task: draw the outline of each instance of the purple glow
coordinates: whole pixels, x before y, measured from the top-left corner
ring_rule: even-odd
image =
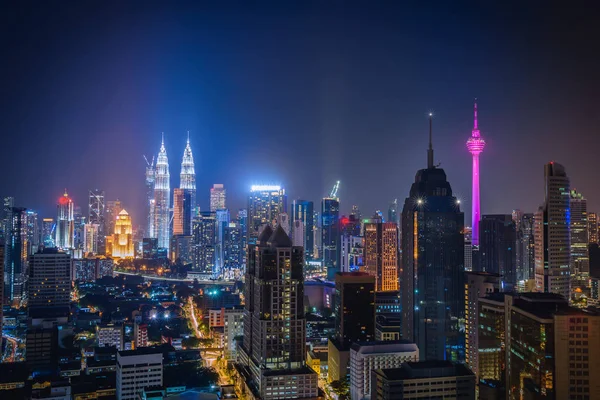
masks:
[[[478,128],[477,103],[474,103],[474,126],[471,137],[466,141],[467,148],[472,155],[473,159],[472,184],[472,245],[478,246],[479,242],[479,228],[478,224],[480,220],[480,200],[479,177],[479,155],[483,150],[485,146],[485,141],[481,138],[479,129]]]

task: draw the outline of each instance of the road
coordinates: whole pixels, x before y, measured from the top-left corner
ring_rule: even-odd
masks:
[[[17,349],[17,342],[14,338],[4,335],[3,336],[8,342],[3,357],[3,361],[6,362],[14,362]]]
[[[200,331],[198,328],[198,324],[199,326],[195,313],[195,308],[192,297],[188,297],[188,307],[185,308],[189,309],[189,317],[191,321],[191,324],[195,334],[196,338],[200,339],[202,336]]]

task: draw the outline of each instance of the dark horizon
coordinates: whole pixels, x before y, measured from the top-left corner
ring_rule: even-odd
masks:
[[[198,203],[206,210],[211,184],[224,183],[231,215],[244,206],[251,184],[276,183],[285,186],[289,201],[300,197],[318,203],[340,179],[341,213],[347,214],[354,203],[368,216],[379,208],[386,216],[389,203],[396,197],[402,205],[418,169],[425,168],[428,130],[427,112],[434,111],[433,136],[436,163],[441,163],[465,213],[465,224],[470,226],[471,158],[465,145],[471,131],[473,98],[478,98],[479,126],[487,145],[481,157],[481,214],[506,214],[516,208],[533,213],[544,200],[543,164],[553,160],[564,165],[572,185],[587,197],[589,211],[600,211],[600,190],[591,167],[600,144],[598,104],[600,56],[595,50],[600,32],[594,13],[585,7],[523,4],[433,3],[411,6],[388,2],[369,4],[242,2],[227,6],[203,3],[105,3],[5,4],[1,19],[5,61],[0,67],[3,117],[0,126],[3,136],[0,157],[4,171],[0,196],[15,196],[15,204],[39,211],[39,216],[56,218],[56,201],[65,188],[87,216],[87,189],[105,189],[107,200],[121,199],[136,225],[144,225],[144,156],[156,154],[164,131],[173,188],[178,186],[181,159],[188,129],[196,166]]]

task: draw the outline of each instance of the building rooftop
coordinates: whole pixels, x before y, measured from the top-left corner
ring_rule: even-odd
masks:
[[[417,345],[408,341],[400,340],[398,341],[379,341],[363,342],[353,343],[351,346],[351,350],[358,352],[360,354],[378,354],[385,353],[408,352],[418,352],[418,348]]]
[[[543,319],[552,319],[553,315],[559,311],[564,310],[569,308],[568,303],[565,298],[560,295],[552,293],[545,293],[532,292],[528,293],[523,293],[516,295],[513,301],[513,308],[517,308],[528,313],[532,314],[538,318]]]
[[[140,348],[133,350],[129,350],[119,351],[118,353],[120,357],[138,356],[142,355],[161,354],[163,353],[163,348],[145,347],[140,347]]]
[[[317,373],[312,369],[307,366],[303,366],[303,367],[296,369],[271,370],[267,370],[264,372],[264,376],[278,376],[299,375],[312,375]]]
[[[449,361],[443,361],[429,360],[431,361],[411,362],[403,363],[401,367],[397,368],[377,370],[377,372],[390,380],[421,379],[448,377],[476,377],[465,365],[452,363]]]

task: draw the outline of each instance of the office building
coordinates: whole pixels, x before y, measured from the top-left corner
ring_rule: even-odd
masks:
[[[516,227],[511,215],[507,214],[500,214],[498,215],[484,215],[479,222],[479,249],[477,271],[499,274],[502,278],[502,284],[503,288],[512,289],[516,284],[516,265],[517,261],[516,256]]]
[[[600,314],[597,310],[588,312],[571,308],[569,311],[559,312],[554,315],[554,327],[555,375],[556,399],[600,399],[600,391],[600,364]]]
[[[255,398],[265,399],[292,398],[314,398],[318,396],[317,375],[312,369],[307,367],[305,359],[306,322],[304,314],[303,265],[304,252],[302,247],[294,247],[289,237],[279,225],[273,230],[270,226],[266,226],[257,239],[257,243],[250,247],[248,265],[246,272],[245,302],[243,326],[243,343],[240,350],[238,369],[246,386]]]
[[[246,208],[238,210],[237,220],[240,228],[241,238],[241,245],[242,253],[241,255],[242,259],[242,263],[241,265],[245,267],[247,264],[247,243],[248,235],[247,237],[248,227],[248,213]]]
[[[405,362],[419,362],[419,351],[416,345],[412,343],[401,341],[389,341],[387,342],[360,342],[352,344],[350,352],[350,397],[354,400],[360,400],[370,397],[371,391],[371,375],[372,371],[379,369],[399,368]]]
[[[163,385],[163,357],[162,350],[150,348],[141,348],[136,350],[122,351],[117,352],[116,391],[117,400],[132,400],[137,399],[141,390],[148,387],[159,386]]]
[[[507,400],[515,400],[525,398],[554,398],[556,386],[555,378],[554,323],[553,315],[560,310],[568,309],[568,304],[565,298],[558,294],[552,293],[525,293],[518,295],[505,294],[506,337],[506,378]]]
[[[248,203],[247,216],[248,220],[247,227],[247,245],[254,245],[261,229],[265,225],[274,225],[277,220],[280,213],[287,212],[287,197],[283,188],[276,185],[253,185],[248,198]]]
[[[5,249],[4,242],[3,238],[0,242],[0,306],[0,325],[4,326],[3,325],[3,306],[5,302],[4,274]]]
[[[238,351],[236,341],[237,337],[243,336],[244,332],[243,325],[243,309],[238,307],[232,307],[223,309],[224,347],[224,355],[227,360],[237,360]]]
[[[340,231],[339,208],[339,198],[323,198],[321,205],[321,225],[322,239],[321,243],[323,264],[327,271],[327,279],[333,281],[337,272],[340,272]]]
[[[570,193],[570,246],[571,254],[570,267],[573,283],[577,286],[586,287],[589,276],[589,255],[588,251],[589,239],[588,230],[589,226],[587,208],[587,201],[582,194],[573,189]]]
[[[30,210],[26,210],[24,215],[25,225],[25,230],[24,234],[25,236],[26,250],[28,255],[29,255],[37,251],[41,243],[41,234],[38,219],[38,215],[36,211]]]
[[[181,165],[180,180],[179,188],[183,190],[183,200],[181,210],[182,219],[181,217],[183,235],[191,235],[192,225],[192,221],[196,214],[196,178],[194,161],[189,138],[189,130]]]
[[[243,265],[243,254],[245,253],[244,248],[242,243],[242,239],[245,235],[243,230],[239,223],[231,222],[224,228],[223,235],[223,266],[225,269],[238,268]]]
[[[328,381],[330,382],[342,379],[347,375],[350,345],[355,342],[369,342],[375,340],[375,277],[363,272],[353,272],[351,273],[337,273],[335,277],[335,290],[334,307],[336,335],[328,340],[328,366],[329,370]]]
[[[64,195],[58,199],[57,211],[56,233],[55,237],[56,247],[66,250],[73,248],[74,242],[74,205],[72,200],[65,191]]]
[[[100,225],[93,223],[88,223],[84,225],[84,237],[83,250],[84,254],[98,254],[99,250],[99,244],[103,241],[100,232]]]
[[[169,164],[163,137],[161,144],[160,151],[157,158],[154,186],[154,235],[158,240],[158,247],[168,249],[170,236],[170,211],[171,204],[170,193],[170,181]]]
[[[340,272],[355,272],[360,270],[364,265],[364,253],[365,255],[364,238],[361,236],[342,235],[341,238],[340,248],[341,252],[340,263]]]
[[[136,321],[133,329],[134,333],[134,337],[135,349],[142,347],[148,347],[148,324],[140,323]]]
[[[504,386],[502,380],[504,376],[506,365],[506,346],[505,339],[506,335],[504,293],[500,292],[490,293],[478,299],[477,324],[476,330],[477,338],[476,348],[477,356],[471,356],[471,352],[470,343],[467,354],[469,354],[468,365],[476,364],[478,369],[472,369],[480,381],[493,382],[500,386]]]
[[[427,168],[418,171],[408,197],[405,201],[402,214],[403,318],[403,338],[415,343],[419,347],[421,360],[464,360],[464,333],[460,328],[460,321],[464,320],[464,215],[460,210],[460,204],[457,198],[453,195],[451,186],[443,169],[434,166],[430,118],[430,136]],[[435,324],[427,323],[432,320],[436,320]]]
[[[276,223],[277,225],[281,226],[284,231],[287,235],[291,237],[291,227],[289,217],[287,213],[285,212],[281,212],[283,213],[279,213]]]
[[[465,271],[469,272],[473,270],[473,257],[472,234],[472,229],[469,227],[465,227],[463,232],[464,236],[464,261]]]
[[[302,200],[294,200],[292,203],[292,217],[291,219],[293,224],[293,238],[297,238],[295,243],[300,241],[300,236],[302,236],[302,245],[305,251],[305,260],[310,261],[314,259],[314,233],[315,229],[314,218],[314,205],[312,201]],[[302,229],[302,232],[298,232],[297,230]],[[296,224],[298,224],[298,228],[296,228]]]
[[[124,344],[124,330],[122,324],[115,324],[112,323],[108,324],[100,324],[96,326],[96,343],[98,347],[115,347],[118,351],[123,350]]]
[[[53,218],[44,218],[42,221],[42,244],[46,247],[55,247],[55,228],[56,224]]]
[[[396,315],[389,313],[390,314],[377,314],[375,322],[375,341],[393,341],[400,340],[401,336],[401,317],[400,312]]]
[[[133,233],[132,222],[131,218],[125,209],[122,209],[115,220],[114,231],[112,238],[111,252],[109,253],[112,257],[119,258],[133,258],[134,256]]]
[[[519,210],[515,210],[513,213],[513,220],[515,224],[516,234],[516,278],[517,282],[526,281],[535,279],[535,262],[534,251],[535,247],[534,232],[534,213],[523,213]]]
[[[228,226],[230,222],[230,214],[228,209],[222,209],[216,211],[216,225],[215,252],[215,272],[216,276],[220,276],[222,274],[224,263],[224,251],[225,231]]]
[[[210,190],[210,212],[216,212],[217,210],[226,209],[226,190],[223,184],[213,184],[213,186]]]
[[[304,247],[305,240],[306,240],[303,221],[298,220],[294,220],[291,227],[292,233],[291,237],[293,242],[294,246],[300,246]]]
[[[153,259],[158,257],[158,239],[156,238],[143,238],[142,245],[142,255],[144,259]]]
[[[591,212],[587,214],[588,220],[588,239],[590,244],[593,243],[598,244],[599,240],[598,220],[598,216],[597,213],[591,213]]]
[[[171,237],[171,253],[170,257],[171,261],[175,263],[179,263],[183,265],[189,264],[193,264],[194,258],[194,237],[190,235],[191,236],[181,235]]]
[[[465,357],[466,364],[470,367],[473,372],[477,373],[478,369],[478,329],[479,325],[478,318],[478,300],[482,297],[499,291],[501,275],[485,272],[465,272],[465,336],[466,346]],[[480,243],[483,247],[485,233],[483,228],[480,232],[482,237]]]
[[[405,363],[399,368],[373,370],[371,378],[371,400],[433,399],[456,399],[475,400],[476,396],[475,392],[476,380],[475,375],[464,365],[445,361],[431,360],[433,361],[409,362]]]
[[[398,227],[396,223],[392,222],[384,223],[371,223],[365,224],[364,231],[364,271],[376,277],[376,291],[396,291],[399,289],[398,246]]]
[[[200,212],[199,216],[194,219],[193,230],[194,262],[194,270],[211,278],[215,270],[216,231],[217,227],[217,221],[215,213],[211,212]]]
[[[69,254],[58,250],[55,248],[47,248],[30,256],[29,261],[29,276],[28,285],[29,289],[28,308],[31,315],[34,310],[44,311],[52,309],[66,309],[67,315],[70,303],[71,275],[71,260]]]
[[[191,191],[179,188],[175,188],[173,191],[173,236],[186,235],[191,235],[191,218],[192,214]]]
[[[88,218],[86,223],[89,224],[97,225],[98,234],[92,238],[88,236],[88,241],[93,239],[93,242],[84,247],[97,249],[92,253],[97,253],[98,249],[103,250],[103,236],[106,235],[105,226],[105,194],[103,190],[96,189],[92,190],[89,190],[88,213]]]
[[[546,196],[544,204],[540,207],[534,218],[535,262],[535,270],[536,290],[540,292],[559,294],[570,300],[570,264],[571,260],[570,241],[570,192],[569,179],[563,166],[552,161],[544,166],[545,184],[545,192]]]
[[[55,371],[58,364],[59,325],[56,321],[50,320],[36,322],[34,326],[30,321],[27,328],[25,345],[25,355],[26,363],[29,368],[35,375],[50,374]]]
[[[26,208],[7,206],[5,208],[4,231],[5,238],[4,251],[4,294],[6,302],[14,306],[18,306],[25,296],[25,287],[27,270],[28,258],[25,229],[26,225]]]
[[[394,201],[390,203],[390,205],[388,209],[387,221],[385,222],[391,222],[396,224],[397,225],[399,224],[398,203],[398,199],[394,199]]]

